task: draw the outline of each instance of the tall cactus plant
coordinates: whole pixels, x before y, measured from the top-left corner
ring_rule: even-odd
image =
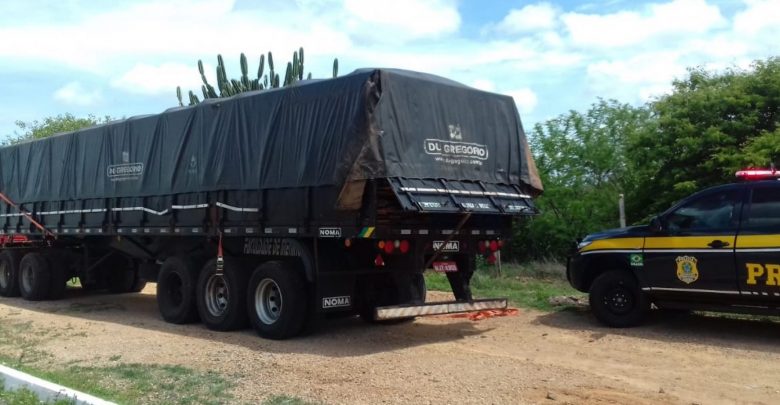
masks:
[[[270,50],[267,55],[268,73],[266,73],[266,54],[261,54],[259,61],[256,78],[250,78],[248,60],[244,53],[240,53],[240,70],[241,76],[237,79],[229,79],[227,75],[224,60],[221,54],[217,55],[216,77],[217,83],[216,89],[208,81],[205,75],[204,66],[200,59],[197,63],[202,82],[201,91],[204,100],[210,98],[229,97],[243,92],[263,90],[292,85],[300,81],[313,79],[311,72],[305,75],[304,50],[301,46],[297,51],[293,52],[292,61],[287,63],[285,73],[282,81],[274,66],[273,56]],[[199,104],[200,100],[193,92],[189,90],[189,105]],[[184,106],[181,88],[177,86],[177,99],[180,106]],[[338,59],[333,60],[333,78],[338,76]]]

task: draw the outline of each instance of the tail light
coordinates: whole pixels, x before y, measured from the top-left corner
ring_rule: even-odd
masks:
[[[406,254],[409,251],[410,247],[409,241],[405,240],[400,241],[399,250],[402,254]]]

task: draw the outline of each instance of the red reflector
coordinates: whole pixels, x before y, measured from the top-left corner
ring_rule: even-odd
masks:
[[[381,255],[382,254],[378,254],[375,259],[374,262],[375,266],[377,267],[381,267],[385,266],[385,263]]]
[[[410,245],[408,241],[406,240],[402,240],[400,243],[399,249],[401,253],[405,254],[406,253],[409,251]]]
[[[490,265],[492,265],[496,263],[496,258],[495,253],[490,253],[486,259],[486,262]]]
[[[491,241],[490,244],[490,249],[493,253],[494,252],[498,250],[498,245],[497,241]]]

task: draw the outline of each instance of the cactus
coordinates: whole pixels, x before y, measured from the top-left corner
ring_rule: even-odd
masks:
[[[177,98],[179,103],[179,106],[183,106],[182,97],[181,87],[179,86],[177,86],[176,91]]]
[[[241,77],[242,91],[247,91],[251,90],[251,85],[250,80],[248,76],[248,66],[247,59],[244,53],[241,53],[240,58],[240,63],[242,76]]]
[[[218,54],[216,70],[217,90],[209,83],[205,75],[203,62],[198,60],[198,68],[203,84],[201,88],[203,99],[233,96],[241,92],[262,90],[291,85],[304,79],[305,70],[304,59],[304,49],[301,47],[293,53],[292,61],[287,63],[283,81],[280,81],[280,75],[275,71],[272,53],[268,52],[267,59],[269,68],[267,75],[265,70],[266,54],[260,56],[256,79],[248,76],[248,63],[245,53],[240,53],[240,63],[241,75],[238,80],[227,78],[225,65],[222,55]],[[190,90],[189,95],[189,105],[197,104],[201,100]],[[177,85],[177,98],[179,105],[183,106],[182,89]],[[333,77],[338,77],[338,59],[333,60]],[[312,75],[310,71],[306,76],[306,80],[312,80]]]
[[[291,84],[292,80],[293,67],[292,63],[288,62],[285,73],[283,84],[283,86],[287,86],[287,85]]]
[[[189,91],[189,96],[190,104],[188,105],[195,105],[199,103],[200,101],[196,95],[191,91]]]
[[[298,76],[298,80],[303,80],[304,68],[304,51],[303,47],[299,47],[299,65]]]
[[[274,79],[277,75],[275,74],[272,54],[269,50],[268,55],[269,72],[271,80],[271,87],[278,87],[278,85],[274,85],[274,84],[276,80]]]

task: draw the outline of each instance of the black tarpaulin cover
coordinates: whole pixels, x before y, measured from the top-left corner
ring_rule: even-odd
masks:
[[[196,106],[175,108],[156,115],[141,116],[0,149],[0,191],[16,202],[58,201],[79,199],[162,195],[221,190],[240,190],[334,185],[340,187],[349,182],[381,177],[426,178],[485,182],[520,186],[523,191],[534,195],[542,190],[513,99],[471,88],[449,80],[427,74],[391,69],[364,69],[336,79],[305,81],[290,87],[259,92],[244,93],[231,98],[207,100]]]

